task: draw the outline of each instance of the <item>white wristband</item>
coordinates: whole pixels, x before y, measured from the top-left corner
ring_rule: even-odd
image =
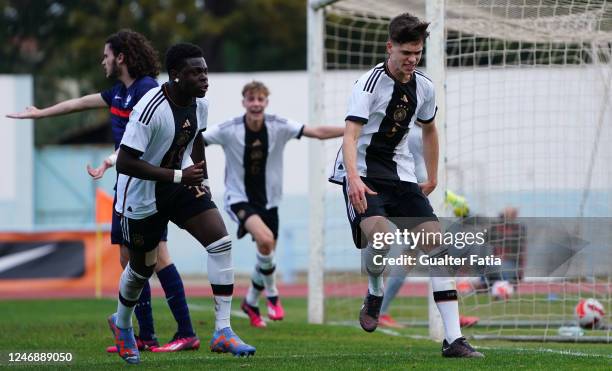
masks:
[[[107,157],[107,159],[111,166],[114,166],[116,164],[117,158],[117,153],[113,153]]]
[[[174,170],[174,175],[173,182],[176,183],[181,183],[182,177],[182,170]]]
[[[202,184],[202,186],[210,188],[210,184],[209,179],[203,179]]]

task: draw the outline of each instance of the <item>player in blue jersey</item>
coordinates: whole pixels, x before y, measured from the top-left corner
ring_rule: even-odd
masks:
[[[66,114],[89,109],[110,107],[112,133],[116,152],[122,139],[132,109],[136,104],[149,90],[158,86],[155,77],[160,73],[159,55],[144,36],[131,30],[122,30],[106,38],[102,63],[107,78],[117,80],[116,84],[108,90],[64,101],[43,109],[39,109],[33,106],[27,107],[24,112],[6,115],[10,118],[23,119],[35,119]],[[157,352],[170,352],[199,348],[200,342],[193,330],[187,304],[182,280],[175,267],[168,252],[166,230],[159,245],[155,271],[164,290],[168,304],[178,324],[177,332],[169,343],[160,347],[155,335],[151,304],[151,291],[148,282],[144,287],[135,311],[139,326],[138,346],[140,350],[153,350]],[[120,245],[120,264],[125,268],[129,259],[128,249],[124,242],[118,216],[113,212],[111,235],[112,244]],[[87,167],[88,173],[95,179],[100,179],[107,169],[114,166],[117,156],[115,151],[96,168]],[[109,346],[107,352],[117,352],[116,346]]]

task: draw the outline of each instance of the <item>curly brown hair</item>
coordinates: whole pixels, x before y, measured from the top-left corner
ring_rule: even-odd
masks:
[[[132,78],[138,79],[145,76],[149,76],[154,78],[159,75],[161,66],[160,65],[158,52],[152,46],[150,42],[146,37],[139,33],[128,29],[123,29],[118,32],[110,36],[106,40],[106,44],[108,44],[116,57],[120,53],[124,53],[125,61],[129,73]]]

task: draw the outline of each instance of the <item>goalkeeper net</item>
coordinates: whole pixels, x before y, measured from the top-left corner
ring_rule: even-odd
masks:
[[[347,100],[354,82],[369,69],[386,58],[387,25],[391,18],[406,11],[432,23],[432,27],[443,27],[443,73],[429,73],[431,79],[445,85],[437,91],[442,118],[437,120],[443,152],[439,177],[443,188],[465,197],[471,213],[494,218],[504,211],[518,214],[520,219],[501,219],[503,224],[525,228],[520,243],[513,234],[501,234],[491,243],[503,257],[513,294],[499,295],[492,291],[495,279],[480,277],[458,279],[461,315],[480,318],[477,325],[464,332],[475,337],[611,342],[612,331],[605,326],[574,336],[560,335],[559,327],[576,325],[574,309],[580,299],[595,298],[605,307],[604,322],[612,323],[612,260],[611,237],[612,195],[612,59],[612,5],[605,1],[501,0],[497,1],[453,0],[428,2],[412,0],[345,0],[337,1],[311,1],[310,7],[321,13],[323,19],[320,61],[313,97],[322,123],[343,123]],[[310,271],[322,269],[324,295],[324,319],[329,323],[357,324],[358,311],[366,291],[367,278],[360,273],[360,255],[352,243],[340,187],[324,184],[325,209],[310,216],[320,223],[324,256],[322,268],[311,265]],[[406,334],[425,335],[428,321],[427,275],[410,272],[399,294],[389,308],[390,314],[404,326]],[[325,142],[325,166],[331,167],[341,140]],[[433,2],[444,8],[441,19],[427,18],[427,9]],[[439,216],[452,214],[439,202],[432,203]],[[426,72],[438,61],[428,61],[424,54],[420,69]]]

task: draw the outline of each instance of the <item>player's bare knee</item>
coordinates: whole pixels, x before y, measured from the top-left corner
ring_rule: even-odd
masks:
[[[157,265],[158,259],[158,249],[156,248],[152,250],[145,253],[145,265],[148,267],[154,267]]]
[[[270,236],[265,235],[264,237],[260,238],[257,242],[257,247],[259,252],[264,255],[268,255],[274,251],[275,241],[273,235],[270,234]]]
[[[157,252],[157,262],[155,268],[155,272],[158,272],[162,270],[173,263],[172,262],[170,255],[168,251],[167,244],[165,241],[161,241],[158,245]]]
[[[360,228],[365,234],[367,240],[371,242],[377,234],[381,234],[392,233],[392,228],[390,222],[385,217],[379,216],[372,216],[366,218],[362,220],[360,224]]]
[[[417,242],[417,247],[425,253],[429,253],[435,250],[440,248],[442,245],[442,236],[440,227],[439,223],[434,221],[433,221],[423,223],[415,228],[415,232],[422,232],[424,237],[424,238]]]
[[[124,268],[127,266],[127,265],[129,261],[129,251],[128,247],[124,245],[120,245],[120,263],[123,269]]]

